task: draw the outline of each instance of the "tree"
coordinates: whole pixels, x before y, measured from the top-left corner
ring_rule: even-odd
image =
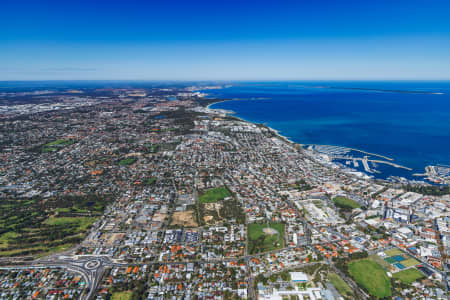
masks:
[[[291,277],[289,272],[285,270],[286,271],[281,272],[280,275],[282,280],[285,281],[291,281]]]

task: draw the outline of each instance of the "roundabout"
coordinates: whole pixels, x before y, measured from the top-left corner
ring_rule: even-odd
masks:
[[[97,259],[93,260],[91,260],[87,262],[84,264],[84,268],[89,269],[87,270],[92,270],[96,269],[101,265],[101,261]]]

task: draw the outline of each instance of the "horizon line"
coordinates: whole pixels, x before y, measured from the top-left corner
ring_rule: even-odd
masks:
[[[406,82],[425,81],[450,81],[450,78],[440,79],[415,79],[387,78],[385,79],[24,79],[4,80],[0,79],[0,82],[68,82],[72,81],[85,82],[103,82],[107,81],[112,82],[178,82],[282,82],[293,81],[291,82],[300,81],[402,81]]]

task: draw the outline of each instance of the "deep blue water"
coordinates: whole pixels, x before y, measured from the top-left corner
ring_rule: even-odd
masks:
[[[421,179],[410,175],[414,173],[423,173],[425,166],[436,164],[450,165],[450,82],[307,82],[239,83],[225,89],[205,91],[216,97],[231,99],[238,98],[247,100],[228,101],[215,104],[211,107],[232,110],[240,117],[249,121],[266,124],[297,143],[336,145],[360,149],[394,158],[394,162],[412,168],[411,172],[382,165],[379,169],[384,172],[377,177],[385,178],[390,175],[401,176],[411,179]],[[368,90],[342,89],[340,88],[358,88],[392,90],[387,92]],[[402,93],[391,91],[402,91],[440,93],[445,94]],[[316,88],[320,86],[334,88]]]

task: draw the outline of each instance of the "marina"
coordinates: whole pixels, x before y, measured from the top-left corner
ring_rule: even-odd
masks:
[[[395,159],[382,155],[365,151],[358,149],[347,147],[328,145],[307,145],[312,149],[317,151],[317,152],[334,155],[335,154],[344,154],[348,153],[352,151],[359,152],[365,154],[369,156],[376,156],[386,160],[392,161]]]
[[[359,168],[359,161],[363,167],[365,172],[373,174],[374,173],[381,173],[376,167],[378,163],[388,165],[397,168],[403,169],[408,171],[412,171],[412,169],[408,167],[392,162],[393,158],[353,148],[337,146],[329,145],[308,145],[308,149],[326,155],[330,161],[337,160],[344,160],[347,166],[353,164],[354,168]],[[358,157],[351,154],[356,154],[360,153],[367,154],[362,157]],[[377,159],[371,159],[370,156],[375,156]],[[371,163],[373,167],[369,166],[369,162]],[[377,158],[382,158],[386,160],[383,160]]]
[[[432,165],[425,168],[426,172],[423,174],[416,173],[412,175],[414,176],[421,177],[426,177],[429,181],[440,184],[449,184],[450,182],[450,166],[440,165],[434,166]]]

